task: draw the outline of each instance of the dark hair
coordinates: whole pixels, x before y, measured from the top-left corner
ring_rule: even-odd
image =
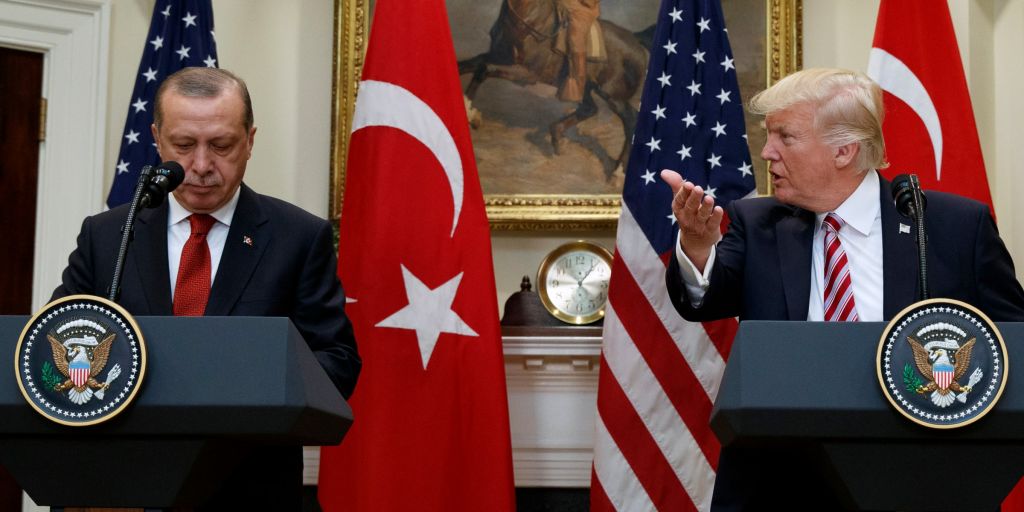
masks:
[[[155,98],[154,123],[159,129],[162,121],[162,98],[168,88],[180,95],[190,97],[211,98],[219,96],[230,86],[237,87],[245,106],[244,117],[244,123],[246,130],[251,129],[254,123],[253,109],[247,86],[243,80],[227,70],[209,67],[186,67],[172,74],[165,79],[158,89]]]

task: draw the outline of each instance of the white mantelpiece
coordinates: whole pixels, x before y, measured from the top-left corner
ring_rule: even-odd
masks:
[[[560,336],[504,336],[503,346],[510,415],[510,423],[515,483],[517,487],[589,487],[591,470],[598,373],[601,344],[600,330],[591,330],[584,335]],[[319,449],[306,447],[304,455],[305,462],[304,481],[305,485],[316,485],[319,466]]]

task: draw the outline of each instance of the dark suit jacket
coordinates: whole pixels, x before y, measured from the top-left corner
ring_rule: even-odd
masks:
[[[344,294],[336,274],[337,266],[330,223],[284,201],[258,194],[243,184],[205,312],[205,316],[278,316],[290,318],[340,392],[348,399],[353,391],[361,366],[351,324],[344,312]],[[133,242],[126,258],[118,302],[133,315],[173,315],[167,254],[167,225],[168,207],[166,203],[156,209],[140,211],[136,219]],[[74,294],[108,295],[128,205],[86,218],[60,284],[54,292],[53,299]],[[301,486],[301,454],[297,447],[276,450],[276,463],[265,448],[250,461],[244,459],[225,490],[230,493],[216,497],[217,508],[224,505],[234,509],[243,505],[242,494],[259,507],[297,509]],[[246,236],[253,244],[243,242]]]
[[[675,256],[671,257],[666,279],[670,297],[677,311],[690,322],[733,317],[744,319],[802,321],[807,320],[815,214],[780,202],[771,197],[735,201],[726,208],[730,221],[729,229],[716,247],[716,259],[709,275],[710,285],[699,308],[691,307]],[[1024,321],[1024,291],[1015,276],[1012,260],[997,232],[987,206],[959,196],[928,191],[926,217],[928,288],[931,297],[956,299],[976,306],[994,321]],[[798,446],[785,446],[769,449],[730,445],[721,451],[711,510],[755,510],[783,503],[790,510],[838,510],[850,505],[834,494],[824,473],[809,474],[803,467],[799,472],[800,482],[794,486],[792,468],[812,464],[823,455]],[[883,245],[883,316],[886,321],[917,300],[919,286],[916,229],[900,234],[899,223],[913,224],[894,209],[889,181],[879,180]]]
[[[810,273],[815,217],[813,213],[767,197],[735,201],[726,208],[730,221],[729,229],[717,246],[715,262],[709,276],[710,284],[700,308],[690,306],[676,259],[671,257],[666,281],[673,304],[683,317],[693,322],[731,317],[766,320],[806,320],[810,290]],[[995,321],[1024,321],[1024,291],[1016,279],[1012,260],[999,235],[986,205],[958,196],[928,190],[926,217],[928,289],[931,297],[956,299],[974,305]],[[912,225],[911,221],[894,210],[889,181],[880,179],[880,193],[883,245],[883,316],[886,321],[917,300],[919,294],[916,231],[899,233],[899,224]]]

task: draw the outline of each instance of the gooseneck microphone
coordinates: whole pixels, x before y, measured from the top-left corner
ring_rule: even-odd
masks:
[[[927,206],[927,201],[916,174],[901,174],[894,178],[891,185],[893,198],[897,211],[901,214],[912,219],[916,229],[916,241],[918,249],[919,273],[919,300],[924,300],[930,298],[927,286],[926,237],[924,218],[924,212]]]
[[[895,177],[891,183],[892,193],[897,211],[905,216],[912,218],[916,215],[917,203],[919,202],[923,211],[927,206],[927,201],[924,194],[921,190],[917,175],[910,175],[902,174]],[[918,193],[915,197],[915,191]]]
[[[134,220],[139,209],[148,207],[155,208],[162,204],[168,193],[174,190],[184,179],[184,171],[181,165],[172,161],[166,161],[154,167],[147,165],[141,171],[122,231],[122,238],[108,295],[109,300],[116,302],[120,291],[120,285],[128,247],[133,237]]]
[[[181,165],[173,161],[168,161],[160,164],[156,167],[151,169],[151,178],[144,188],[140,201],[140,206],[144,208],[155,208],[161,205],[164,201],[168,193],[174,190],[184,179],[185,172]]]

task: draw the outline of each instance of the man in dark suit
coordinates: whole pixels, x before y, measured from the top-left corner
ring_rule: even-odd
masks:
[[[245,83],[229,72],[214,68],[187,68],[167,77],[157,93],[152,132],[162,159],[178,161],[186,171],[184,181],[161,207],[140,212],[134,230],[134,241],[126,260],[118,303],[134,315],[278,316],[289,317],[343,397],[351,396],[361,367],[352,328],[344,310],[344,295],[337,275],[330,223],[281,200],[258,194],[242,183],[255,135],[251,102]],[[266,447],[239,462],[238,468],[207,508],[212,509],[252,509],[295,510],[301,505],[301,451],[299,447]],[[87,218],[53,298],[82,293],[107,296],[127,211],[127,205]]]
[[[674,191],[672,210],[680,226],[679,243],[666,277],[670,297],[678,312],[690,322],[738,316],[742,320],[849,320],[884,321],[918,299],[917,252],[912,222],[896,213],[889,184],[875,170],[885,167],[881,122],[883,115],[882,93],[878,85],[863,74],[835,69],[810,69],[792,74],[751,99],[751,112],[764,116],[768,135],[761,156],[769,161],[775,196],[733,202],[728,208],[729,228],[723,237],[718,229],[726,212],[698,187],[682,180],[678,173],[663,170],[662,177]],[[951,194],[928,192],[926,231],[929,237],[927,259],[930,296],[962,300],[979,308],[994,321],[1024,321],[1024,291],[1016,279],[1013,264],[986,205]],[[775,503],[823,509],[838,505],[823,481],[795,483],[777,466],[787,454],[759,455],[729,446],[721,452],[712,509],[739,509]]]

